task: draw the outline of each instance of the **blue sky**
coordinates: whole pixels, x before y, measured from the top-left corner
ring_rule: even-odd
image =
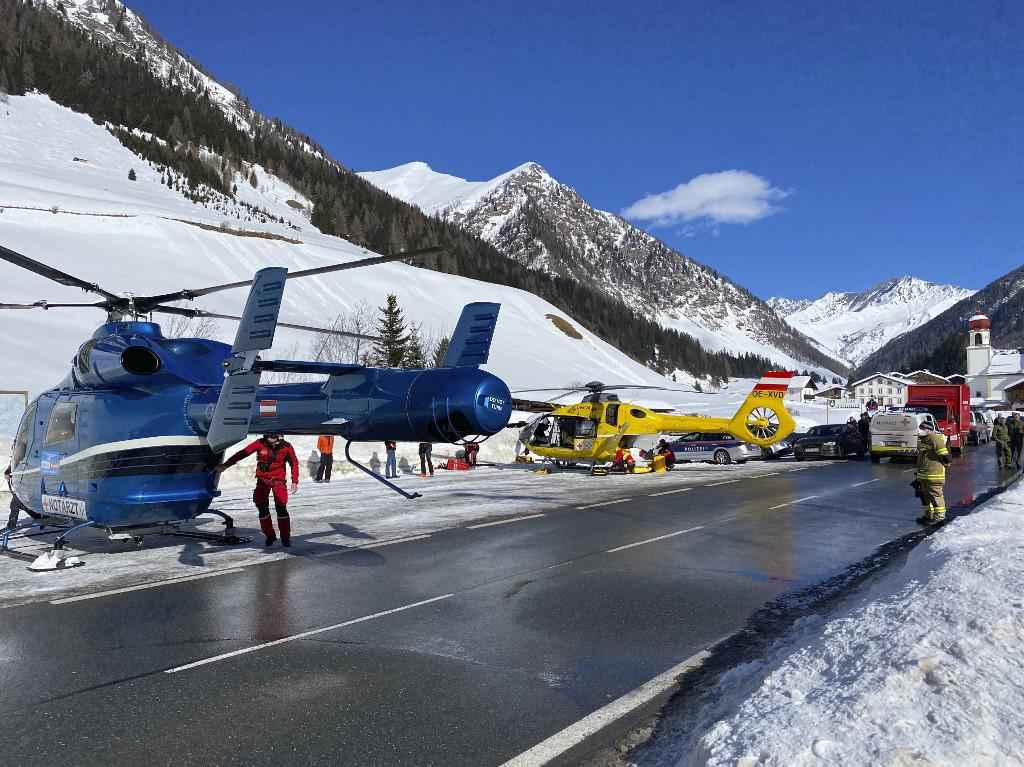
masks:
[[[829,290],[860,290],[888,277],[905,274],[977,288],[1024,262],[1024,4],[1009,2],[663,2],[378,3],[205,0],[129,0],[159,31],[221,78],[239,86],[256,107],[312,135],[343,163],[356,170],[377,170],[417,159],[465,179],[485,179],[532,159],[598,207],[635,216],[634,220],[677,249],[718,269],[760,295],[809,296]]]

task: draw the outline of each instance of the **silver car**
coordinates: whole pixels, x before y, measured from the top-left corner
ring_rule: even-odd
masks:
[[[675,455],[677,462],[704,462],[708,461],[719,464],[741,463],[762,456],[759,447],[745,443],[729,433],[690,433],[674,438],[668,445]]]
[[[990,442],[992,433],[993,424],[988,419],[983,411],[971,409],[971,418],[970,429],[968,440],[970,444],[980,445]]]

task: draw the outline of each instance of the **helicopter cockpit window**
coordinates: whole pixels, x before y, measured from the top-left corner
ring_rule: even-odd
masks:
[[[33,403],[24,416],[14,444],[11,465],[17,467],[23,460],[27,452],[33,431],[34,423],[36,418],[37,406]]]
[[[619,404],[607,404],[605,412],[605,422],[609,425],[614,426],[618,426],[618,420]]]
[[[49,445],[66,441],[74,436],[75,432],[77,409],[77,403],[64,401],[56,404],[50,416],[45,438],[45,444]]]

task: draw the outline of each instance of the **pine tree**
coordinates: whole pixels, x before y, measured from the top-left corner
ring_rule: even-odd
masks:
[[[129,170],[128,179],[131,181],[136,181],[137,177],[135,172],[133,168]]]
[[[426,357],[420,327],[415,325],[410,332],[408,338],[408,343],[403,363],[403,367],[413,369],[422,369],[427,367]]]
[[[251,172],[249,179],[249,182],[252,188],[256,189],[258,186],[258,182],[256,174],[254,168]]]
[[[433,352],[432,367],[438,368],[443,366],[450,343],[450,337],[444,335],[438,342]]]
[[[377,334],[380,340],[375,342],[373,352],[376,363],[389,367],[401,367],[404,361],[409,340],[403,315],[398,303],[397,296],[389,293],[386,300],[386,305],[379,308],[377,327]]]

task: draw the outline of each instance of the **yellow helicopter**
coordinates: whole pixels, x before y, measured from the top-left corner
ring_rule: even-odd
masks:
[[[638,440],[664,434],[728,432],[740,440],[764,448],[783,439],[795,430],[796,424],[785,408],[784,399],[793,372],[773,371],[764,374],[731,419],[676,414],[621,401],[611,390],[622,389],[665,388],[638,386],[608,386],[596,381],[584,385],[579,391],[588,391],[581,402],[565,405],[517,399],[513,400],[513,409],[544,413],[524,426],[519,434],[519,440],[526,452],[564,464],[584,463],[595,466],[612,462],[618,449],[635,447]]]

